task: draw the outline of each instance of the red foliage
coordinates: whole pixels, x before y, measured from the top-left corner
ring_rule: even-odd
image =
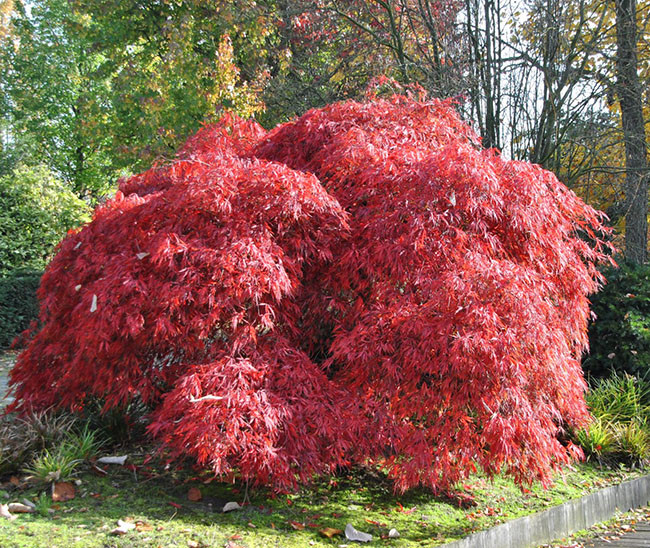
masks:
[[[400,491],[421,484],[437,490],[450,488],[478,465],[491,473],[504,469],[521,481],[544,479],[575,450],[557,441],[562,427],[583,425],[587,418],[579,360],[587,340],[588,294],[596,290],[600,277],[594,265],[606,257],[601,216],[540,167],[504,160],[493,151],[481,150],[476,137],[447,103],[395,96],[388,100],[340,103],[311,112],[266,134],[259,126],[229,118],[192,136],[176,161],[124,181],[114,200],[97,210],[92,223],[65,239],[45,274],[40,291],[42,327],[11,372],[17,398],[13,408],[80,407],[88,396],[101,397],[109,407],[139,396],[153,408],[151,429],[177,456],[188,455],[222,475],[236,468],[243,477],[284,487],[346,463],[381,459]]]

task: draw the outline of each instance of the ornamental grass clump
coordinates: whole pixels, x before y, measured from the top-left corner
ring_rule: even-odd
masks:
[[[608,254],[601,216],[539,166],[503,160],[495,151],[481,149],[478,138],[447,103],[396,95],[391,98],[333,104],[266,132],[258,125],[229,116],[191,136],[176,160],[122,182],[115,198],[96,210],[92,223],[64,240],[42,279],[40,327],[12,372],[17,412],[55,405],[75,409],[99,397],[107,410],[138,398],[151,410],[149,431],[177,457],[190,457],[220,476],[235,473],[245,480],[286,488],[342,466],[374,460],[387,470],[399,492],[418,485],[445,491],[480,466],[489,474],[505,471],[520,481],[549,480],[551,471],[577,454],[574,446],[561,443],[560,432],[588,424],[580,357],[587,344],[588,297],[603,280],[596,267]]]
[[[628,374],[613,373],[609,378],[598,379],[586,394],[586,402],[594,420],[586,427],[573,432],[574,441],[584,450],[587,458],[594,457],[600,462],[626,462],[630,464],[644,466],[650,457],[650,384],[647,380],[634,377]]]

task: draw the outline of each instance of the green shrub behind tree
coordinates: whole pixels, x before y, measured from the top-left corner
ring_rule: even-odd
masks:
[[[608,282],[600,292],[593,296],[592,311],[596,316],[589,329],[590,354],[583,359],[583,367],[587,377],[605,378],[613,371],[629,374],[638,377],[647,378],[650,373],[650,265],[623,265],[618,269],[611,269],[605,273]]]
[[[68,231],[90,220],[91,208],[73,193],[69,187],[44,166],[29,167],[20,165],[10,174],[0,178],[0,277],[5,276],[14,269],[25,269],[40,270],[44,268],[56,245]]]
[[[0,277],[0,349],[9,347],[16,336],[28,328],[31,322],[38,317],[38,303],[36,293],[40,282],[41,272],[14,270],[4,277]]]

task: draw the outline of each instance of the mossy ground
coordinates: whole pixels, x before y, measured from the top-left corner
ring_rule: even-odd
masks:
[[[22,514],[13,521],[0,518],[0,544],[3,548],[26,547],[194,547],[292,547],[353,545],[341,533],[328,538],[320,532],[327,528],[343,530],[348,522],[359,530],[373,534],[372,546],[435,546],[496,524],[558,504],[609,484],[638,475],[624,470],[609,470],[586,464],[580,465],[557,476],[554,486],[547,490],[534,486],[523,492],[509,480],[500,477],[492,481],[480,476],[472,477],[463,488],[471,489],[476,504],[464,510],[453,501],[416,490],[401,496],[393,495],[390,484],[384,476],[371,470],[360,470],[321,480],[292,494],[276,495],[265,489],[248,490],[249,500],[242,510],[224,514],[220,510],[227,501],[244,501],[245,489],[240,484],[204,483],[207,478],[190,471],[166,471],[155,466],[142,466],[142,458],[132,457],[133,468],[110,466],[108,476],[100,477],[87,468],[79,473],[80,484],[73,500],[52,505],[53,513]],[[5,482],[0,493],[3,501],[36,500],[47,486]],[[119,519],[140,523],[136,529],[122,536],[111,535]],[[190,487],[198,487],[204,497],[198,502],[190,502],[187,497]],[[392,527],[401,533],[398,539],[385,538]]]

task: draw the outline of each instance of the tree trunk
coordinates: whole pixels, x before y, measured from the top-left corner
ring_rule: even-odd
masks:
[[[636,0],[615,0],[616,12],[617,47],[617,91],[621,108],[626,160],[626,180],[625,185],[626,201],[625,251],[626,259],[637,264],[645,263],[647,246],[648,178],[645,131],[643,118],[641,88],[637,68],[637,43]]]

